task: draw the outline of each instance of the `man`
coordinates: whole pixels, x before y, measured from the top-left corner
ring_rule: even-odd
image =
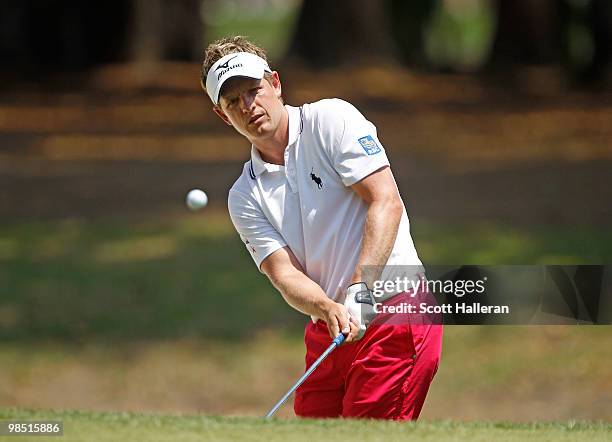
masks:
[[[299,417],[365,417],[404,420],[417,418],[438,365],[441,349],[442,327],[415,323],[377,324],[371,307],[374,302],[370,289],[374,281],[362,271],[366,266],[421,265],[410,235],[408,218],[375,127],[347,102],[337,99],[325,100],[296,107],[284,105],[279,74],[270,68],[263,50],[241,36],[214,41],[206,50],[201,82],[213,103],[213,110],[221,119],[251,142],[251,157],[229,193],[228,205],[232,221],[256,264],[292,307],[312,317],[305,330],[306,366],[310,365],[330,343],[330,338],[341,332],[346,335],[345,343],[327,358],[297,391],[294,408]],[[405,299],[410,293],[395,293],[383,303],[392,304]]]

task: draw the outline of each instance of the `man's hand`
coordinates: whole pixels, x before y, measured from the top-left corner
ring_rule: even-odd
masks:
[[[326,322],[331,337],[335,338],[341,331],[346,336],[345,343],[354,341],[358,333],[358,325],[355,320],[351,321],[348,313],[344,305],[335,302],[328,298],[319,285],[309,278],[303,271],[297,259],[288,246],[271,253],[261,264],[261,269],[269,278],[272,283],[280,292],[286,301],[296,309],[308,315],[322,319]]]
[[[343,305],[330,300],[329,301],[322,310],[320,317],[326,322],[331,337],[335,338],[340,332],[346,336],[344,343],[349,343],[355,341],[359,332],[358,324],[354,319],[350,317],[349,313],[344,305]]]
[[[376,312],[374,310],[374,303],[376,302],[372,293],[365,283],[355,283],[348,287],[344,305],[348,311],[352,321],[358,322],[359,330],[355,340],[361,339],[365,333],[367,328],[376,316]]]

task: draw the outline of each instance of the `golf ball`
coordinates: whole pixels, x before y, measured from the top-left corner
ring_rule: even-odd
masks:
[[[188,207],[192,210],[198,210],[204,208],[208,202],[208,198],[205,192],[199,189],[194,189],[189,191],[186,198],[186,203]]]

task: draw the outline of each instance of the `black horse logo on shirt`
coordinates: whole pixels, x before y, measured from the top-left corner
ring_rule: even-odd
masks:
[[[318,189],[320,189],[324,186],[323,185],[321,178],[315,175],[314,172],[314,167],[313,167],[310,174],[311,179],[317,184]]]

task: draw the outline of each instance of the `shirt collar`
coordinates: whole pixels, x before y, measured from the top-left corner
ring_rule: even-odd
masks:
[[[301,108],[285,105],[288,113],[288,145],[286,149],[292,146],[296,141],[302,129],[302,125]],[[262,159],[260,154],[256,147],[252,144],[251,153],[251,171],[256,177],[265,171],[272,172],[281,170],[284,166],[267,163]]]
[[[265,171],[270,169],[271,166],[277,166],[266,162],[262,159],[260,154],[256,147],[252,144],[251,153],[251,171],[254,176],[258,176]]]
[[[288,112],[288,146],[292,145],[296,142],[298,137],[302,130],[302,118],[301,114],[302,112],[301,107],[296,107],[284,105]]]

